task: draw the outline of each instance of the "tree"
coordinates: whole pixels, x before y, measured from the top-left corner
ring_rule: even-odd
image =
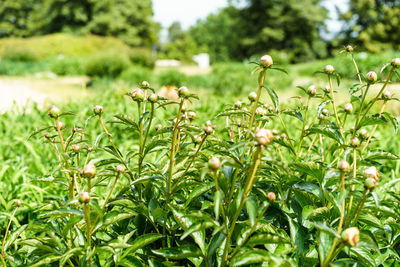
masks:
[[[345,22],[346,27],[343,32],[345,39],[349,42],[357,44],[373,52],[378,52],[387,49],[400,49],[400,0],[351,0],[348,11],[342,14],[342,18]]]

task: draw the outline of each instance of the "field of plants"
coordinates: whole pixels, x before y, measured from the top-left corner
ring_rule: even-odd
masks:
[[[92,79],[87,89],[94,92],[92,97],[62,101],[44,107],[34,104],[24,107],[15,107],[0,116],[0,240],[2,244],[0,258],[4,266],[400,266],[400,224],[398,110],[396,91],[400,60],[393,51],[378,55],[356,54],[349,45],[337,58],[294,65],[279,65],[268,54],[247,63],[225,63],[215,65],[209,74],[186,75],[178,70],[151,70],[151,62],[128,50],[117,57],[107,48],[100,47],[98,52],[83,50],[78,56],[33,54],[21,46],[5,53],[0,42],[0,52],[9,55],[0,71],[4,75],[28,76],[38,72],[50,72],[60,75],[88,75]],[[159,95],[160,86],[176,85],[176,98],[170,99]]]

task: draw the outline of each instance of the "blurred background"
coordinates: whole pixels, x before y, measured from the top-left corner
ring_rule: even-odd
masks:
[[[230,93],[234,95],[248,93],[254,86],[254,77],[250,77],[251,67],[248,62],[257,60],[261,55],[268,53],[274,58],[274,62],[288,69],[291,75],[271,74],[269,81],[279,90],[283,91],[295,85],[308,84],[311,73],[329,63],[334,65],[348,84],[354,83],[355,74],[350,60],[342,60],[346,55],[340,53],[348,43],[357,50],[362,72],[377,70],[395,56],[400,44],[400,1],[396,0],[301,0],[92,0],[1,0],[0,8],[0,111],[8,110],[14,103],[23,104],[30,99],[40,103],[46,100],[59,101],[79,97],[90,97],[105,90],[127,90],[146,79],[155,87],[167,90],[184,84],[197,91],[208,90],[217,94]]]

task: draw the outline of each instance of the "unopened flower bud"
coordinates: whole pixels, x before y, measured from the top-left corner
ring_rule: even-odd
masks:
[[[53,105],[50,108],[48,113],[50,117],[54,118],[58,118],[61,114],[61,110],[57,107]]]
[[[120,165],[116,166],[116,171],[119,173],[121,173],[125,171],[125,166],[122,164],[118,164]]]
[[[335,68],[331,65],[326,65],[324,68],[325,73],[330,74],[332,74],[335,70]]]
[[[276,196],[274,192],[268,192],[267,197],[268,201],[270,202],[274,202],[276,200]]]
[[[317,89],[315,85],[312,85],[308,87],[307,93],[311,96],[315,96],[317,91]]]
[[[391,98],[392,97],[392,93],[388,90],[384,90],[384,91],[382,95],[385,100],[386,98],[386,100]]]
[[[257,130],[255,136],[257,140],[258,145],[260,145],[265,146],[269,144],[273,138],[273,136],[271,130],[264,129],[262,128]]]
[[[89,202],[90,198],[90,194],[87,192],[80,192],[79,195],[78,199],[81,204],[85,204]]]
[[[251,92],[248,96],[248,99],[251,101],[249,102],[253,102],[256,101],[257,95],[255,92]]]
[[[44,136],[46,139],[50,138],[50,133],[46,132],[44,135]]]
[[[359,231],[357,227],[352,227],[344,230],[341,235],[342,239],[343,242],[347,245],[352,247],[357,245],[357,244],[359,240]]]
[[[355,137],[351,139],[350,144],[352,147],[356,147],[360,146],[360,140],[356,137]]]
[[[23,201],[19,199],[17,199],[15,200],[15,204],[17,207],[21,207],[23,205]]]
[[[205,126],[212,126],[212,124],[210,120],[209,120],[205,122]]]
[[[238,101],[235,102],[234,106],[236,109],[240,109],[242,106],[242,102],[238,100]]]
[[[158,131],[163,128],[161,124],[157,124],[155,127],[155,130]]]
[[[187,110],[187,106],[184,104],[182,104],[181,110],[182,112],[186,112]]]
[[[104,108],[102,106],[98,105],[94,106],[93,110],[95,115],[99,115],[103,113],[104,112]]]
[[[184,120],[184,121],[188,119],[188,117],[186,113],[183,113],[181,116],[182,120]]]
[[[367,139],[369,135],[368,131],[364,129],[361,129],[360,131],[360,135],[362,139]]]
[[[157,102],[158,98],[159,97],[155,94],[153,93],[148,96],[148,101],[152,103],[153,103]]]
[[[321,113],[318,118],[321,120],[324,120],[325,119],[325,115]]]
[[[140,102],[144,100],[145,96],[145,95],[142,89],[138,88],[134,89],[131,93],[131,96],[134,101],[136,101]]]
[[[178,96],[182,98],[188,97],[189,95],[189,89],[185,86],[183,86],[179,88],[178,91]]]
[[[141,87],[145,89],[149,88],[150,86],[149,82],[145,81],[144,80],[141,84]]]
[[[341,160],[343,161],[340,161],[338,165],[338,169],[342,172],[348,172],[350,171],[350,167],[349,163],[345,160]]]
[[[375,189],[376,187],[376,180],[373,178],[366,178],[364,182],[364,187],[367,189],[371,191]]]
[[[400,66],[400,58],[395,58],[391,61],[391,65],[395,68],[399,68]]]
[[[208,135],[212,134],[214,130],[213,129],[211,126],[206,126],[204,132]]]
[[[87,164],[89,165],[85,165],[82,171],[83,175],[88,178],[93,178],[95,176],[96,172],[96,168],[94,164],[92,163]]]
[[[367,83],[370,84],[372,84],[376,82],[377,80],[377,74],[373,71],[371,71],[367,73],[365,78]]]
[[[262,115],[260,116],[265,115],[265,113],[266,113],[264,109],[260,107],[259,106],[256,110],[256,115]]]
[[[365,178],[372,178],[376,180],[377,181],[379,181],[379,174],[375,166],[371,166],[371,167],[366,168],[363,173]]]
[[[260,64],[265,67],[269,67],[273,64],[273,60],[271,56],[269,55],[265,55],[261,57],[260,60]]]
[[[66,126],[65,125],[63,122],[59,121],[58,120],[56,128],[57,126],[61,129],[62,129]]]
[[[282,139],[286,139],[287,137],[288,136],[284,133],[282,133],[281,136]]]
[[[73,147],[73,151],[77,152],[81,150],[81,147],[78,145],[74,145]]]
[[[195,136],[194,141],[194,143],[199,144],[202,142],[202,137],[200,135],[196,135],[198,136]]]
[[[323,89],[325,93],[329,93],[330,91],[330,86],[328,85],[326,85]]]
[[[214,170],[214,171],[219,169],[221,167],[221,163],[219,159],[217,157],[213,157],[209,159],[208,166],[210,170]]]
[[[348,103],[344,105],[344,109],[347,114],[349,114],[353,111],[353,107],[351,103]]]
[[[273,129],[272,132],[273,135],[278,135],[279,133],[277,129]]]
[[[326,116],[330,113],[329,112],[327,109],[322,109],[322,114]]]
[[[350,53],[353,52],[353,47],[351,45],[347,45],[345,49],[346,51]]]
[[[197,118],[197,114],[194,112],[192,111],[188,113],[188,118],[192,121],[196,119]]]

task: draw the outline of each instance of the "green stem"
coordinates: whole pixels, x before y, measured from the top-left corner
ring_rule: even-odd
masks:
[[[363,196],[357,207],[356,212],[353,223],[351,224],[354,225],[356,224],[362,208],[365,202],[367,196],[368,190],[365,189],[363,192]]]
[[[296,159],[299,154],[300,154],[301,150],[301,146],[304,138],[305,128],[307,122],[307,118],[311,97],[309,94],[307,101],[305,112],[305,113],[303,121],[302,129],[299,141],[298,150],[297,148]]]
[[[345,145],[346,141],[344,138],[344,135],[342,131],[342,127],[339,119],[336,107],[335,99],[333,89],[332,82],[332,78],[330,74],[328,76],[330,91],[331,96],[332,100],[332,104],[334,112],[337,125],[338,128],[344,143]]]
[[[14,210],[11,216],[8,224],[6,230],[3,240],[2,244],[1,255],[2,261],[4,266],[6,266],[4,259],[4,249],[8,233],[9,229],[11,225],[12,220],[13,220],[17,210],[18,210],[18,205]]]
[[[361,98],[360,106],[357,116],[356,121],[354,126],[354,130],[353,137],[355,136],[357,129],[356,127],[358,127],[360,117],[363,107],[363,105],[365,101],[368,91],[370,87],[370,84],[368,84],[366,88],[366,89],[362,95],[362,100]]]
[[[363,154],[363,153],[367,147],[371,140],[376,130],[377,126],[377,124],[375,124],[373,129],[367,140],[367,141],[363,147],[361,151],[361,154]],[[379,117],[380,119],[385,108],[385,106],[387,102],[385,101],[384,100],[384,104],[383,104],[379,113]]]
[[[356,159],[357,153],[355,148],[353,151],[353,178],[355,181],[356,177],[357,163],[357,157]],[[354,196],[352,195],[350,198],[348,208],[349,212],[347,213],[351,214],[352,207],[353,203]],[[355,189],[355,184],[353,184],[351,190],[352,193]],[[348,217],[352,218],[350,216],[346,216]],[[347,217],[346,219],[348,220]]]
[[[259,84],[257,92],[257,96],[253,106],[252,114],[250,118],[248,130],[246,135],[246,139],[249,138],[251,131],[252,133],[252,128],[256,111],[260,97],[261,93],[261,91],[264,81],[267,69],[265,69],[261,72]]]
[[[279,118],[282,125],[284,129],[284,131],[287,137],[287,139],[292,150],[292,152],[296,158],[297,156],[296,151],[293,145],[287,129],[286,125],[281,116],[281,114],[279,110],[278,112],[278,118]]]
[[[362,80],[360,74],[358,66],[355,60],[355,58],[353,54],[354,53],[351,53],[352,61],[354,65],[357,72],[357,74],[360,84],[362,84]]]
[[[91,249],[91,231],[90,214],[90,207],[85,202],[83,209],[84,207],[84,213],[86,221],[87,243],[87,249]],[[90,257],[89,260],[89,267],[93,266],[92,265],[92,257]]]

